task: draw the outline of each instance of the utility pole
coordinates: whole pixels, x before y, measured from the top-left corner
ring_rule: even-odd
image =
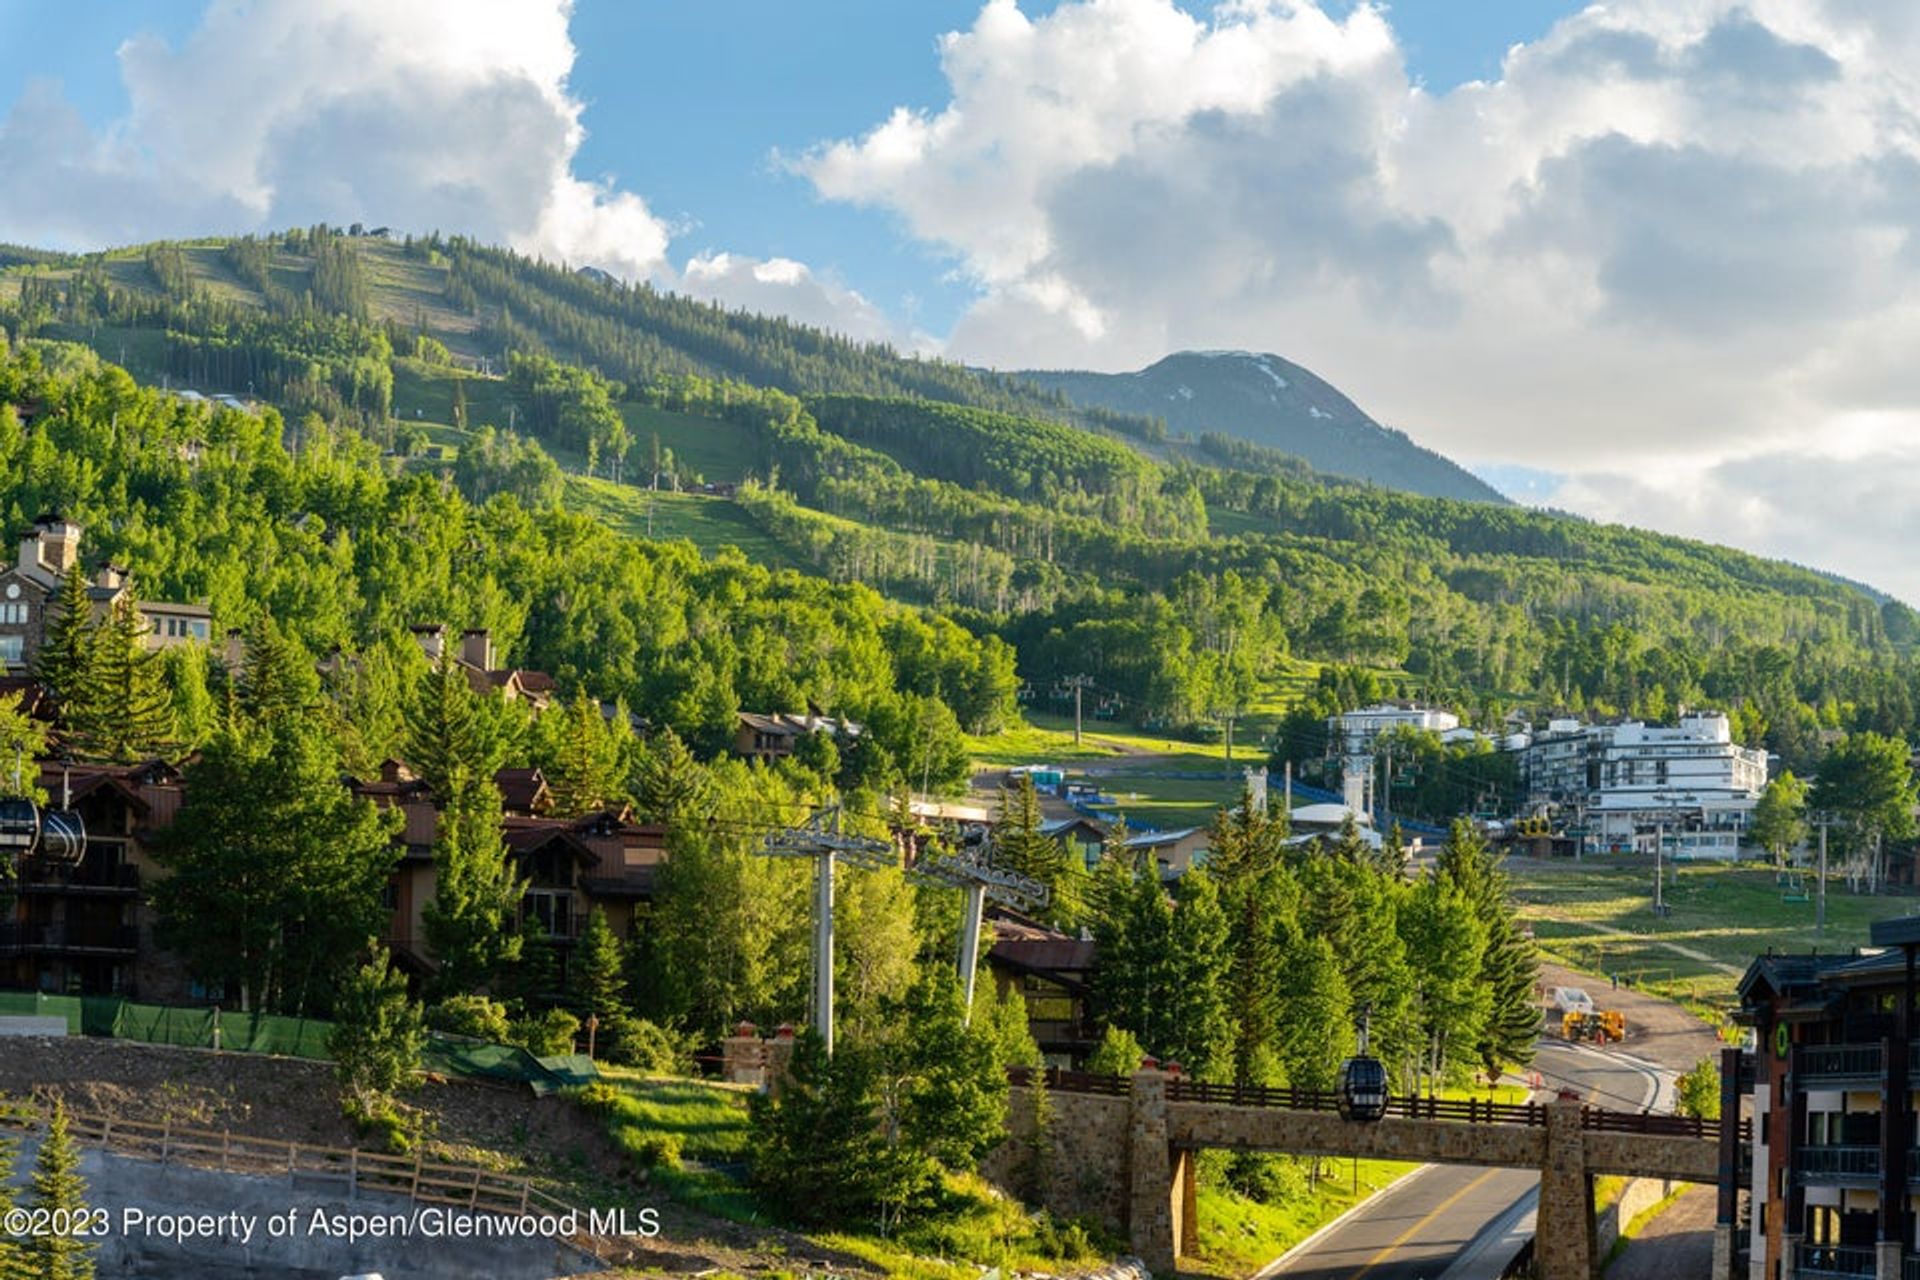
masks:
[[[1824,940],[1824,928],[1826,913],[1826,889],[1828,865],[1828,829],[1836,820],[1837,816],[1833,810],[1823,809],[1810,812],[1809,820],[1818,826],[1820,831],[1816,899],[1816,935],[1818,940]]]
[[[1082,741],[1082,705],[1083,691],[1093,683],[1091,677],[1084,674],[1077,674],[1066,678],[1064,683],[1073,690],[1074,702],[1074,743],[1078,747]]]
[[[841,831],[842,810],[838,804],[817,811],[806,827],[777,832],[767,838],[761,851],[765,856],[810,858],[816,862],[816,879],[814,901],[815,926],[813,948],[814,981],[813,1004],[814,1021],[829,1056],[833,1050],[834,1025],[833,959],[834,955],[833,907],[835,861],[843,859],[855,866],[873,869],[897,865],[897,854],[889,843],[862,837],[845,837]]]

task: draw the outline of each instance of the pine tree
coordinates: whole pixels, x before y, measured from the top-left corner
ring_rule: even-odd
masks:
[[[270,725],[290,719],[307,719],[321,704],[320,688],[311,655],[269,616],[262,613],[246,630],[244,664],[235,681],[238,711],[255,724]]]
[[[160,653],[147,648],[151,627],[133,599],[131,586],[116,599],[94,638],[92,665],[82,681],[87,722],[75,732],[81,754],[121,763],[132,763],[168,754],[176,740],[172,695],[167,687]]]
[[[95,659],[95,641],[98,630],[85,575],[76,567],[61,576],[58,595],[52,605],[42,642],[35,653],[32,668],[35,679],[52,692],[58,709],[63,736],[85,728],[93,718],[93,708],[87,697]]]
[[[31,1280],[34,1274],[29,1243],[11,1235],[0,1226],[0,1280]],[[16,1205],[17,1199],[14,1182],[21,1144],[18,1140],[0,1132],[0,1224],[4,1224],[6,1213]]]
[[[706,771],[670,726],[656,734],[641,757],[633,782],[633,791],[640,814],[645,820],[674,828],[698,812],[709,786]]]
[[[609,926],[603,910],[596,905],[591,911],[571,959],[568,977],[568,1006],[583,1019],[596,1015],[602,1017],[625,1012],[627,1003],[622,944]]]
[[[522,940],[509,926],[526,889],[507,851],[502,832],[501,797],[493,780],[502,744],[463,671],[445,655],[419,681],[406,718],[407,759],[440,803],[435,850],[435,894],[422,910],[426,939],[440,965],[435,986],[452,994],[486,984],[519,954]]]
[[[1043,916],[1052,923],[1075,923],[1082,914],[1085,885],[1064,843],[1044,833],[1043,819],[1032,777],[1023,774],[1012,788],[1002,788],[999,805],[999,817],[993,832],[993,858],[997,865],[1032,878],[1049,887],[1050,899]]]
[[[575,817],[619,804],[623,797],[623,773],[619,737],[609,726],[598,702],[582,688],[570,699],[545,714],[542,727],[551,735],[548,740],[549,757],[543,766],[556,816]]]
[[[433,854],[435,867],[434,896],[423,906],[422,919],[426,940],[440,966],[435,985],[447,993],[457,993],[492,984],[520,954],[524,941],[512,928],[513,917],[525,893],[526,883],[517,872],[503,838],[499,791],[490,780],[467,785],[439,814],[439,828]]]
[[[1194,1075],[1212,1078],[1229,1057],[1230,1041],[1225,983],[1230,961],[1229,926],[1211,875],[1198,868],[1183,875],[1176,885],[1176,899],[1169,938],[1168,975],[1162,998],[1166,1026],[1163,1033],[1166,1052]]]
[[[1464,820],[1455,820],[1437,860],[1437,869],[1461,890],[1487,933],[1481,960],[1480,981],[1490,1000],[1486,1015],[1478,1031],[1474,1051],[1490,1079],[1506,1066],[1525,1066],[1533,1060],[1540,1016],[1534,996],[1539,964],[1533,943],[1521,933],[1510,899],[1508,878],[1476,829]]]
[[[887,1199],[901,1199],[907,1179],[890,1166],[874,1120],[877,1102],[871,1055],[844,1050],[829,1058],[817,1031],[808,1027],[798,1037],[783,1087],[777,1096],[755,1094],[750,1100],[752,1181],[786,1215],[802,1222],[848,1222],[874,1216]],[[920,1171],[919,1182],[930,1182],[930,1171]]]
[[[364,1122],[389,1111],[395,1094],[418,1082],[426,1037],[420,1008],[408,999],[405,976],[392,967],[389,953],[376,942],[370,942],[371,959],[352,973],[339,992],[327,1046],[342,1093],[342,1104],[348,1115]]]
[[[1352,1041],[1351,997],[1330,945],[1324,938],[1295,935],[1286,957],[1286,982],[1280,986],[1280,1055],[1288,1083],[1298,1088],[1326,1090],[1334,1087],[1340,1063]]]
[[[71,1137],[64,1102],[56,1097],[38,1153],[30,1181],[33,1208],[52,1211],[60,1219],[76,1222],[84,1220],[86,1184],[79,1172],[79,1152]],[[90,1280],[95,1273],[91,1256],[95,1246],[89,1240],[48,1231],[33,1236],[27,1246],[32,1274],[42,1280]]]
[[[513,1000],[524,1013],[551,1007],[561,994],[558,959],[550,938],[538,918],[529,911],[522,921],[519,932],[519,958],[511,969],[510,991]]]

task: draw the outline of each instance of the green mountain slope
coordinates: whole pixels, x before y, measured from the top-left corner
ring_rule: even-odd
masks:
[[[1108,710],[1145,723],[1203,729],[1263,706],[1283,657],[1388,671],[1388,687],[1451,700],[1492,724],[1507,707],[1660,717],[1708,702],[1738,709],[1740,733],[1804,766],[1828,727],[1911,725],[1920,687],[1907,652],[1920,629],[1906,607],[1798,567],[1692,541],[1485,502],[1418,496],[1314,473],[1289,456],[1213,433],[1191,442],[1156,442],[1153,423],[1110,415],[1073,423],[1039,392],[792,326],[608,284],[454,240],[402,244],[313,232],[274,240],[154,246],[82,259],[22,260],[0,274],[0,324],[12,334],[83,342],[154,382],[265,397],[286,410],[290,447],[354,431],[386,452],[377,469],[442,476],[475,503],[506,495],[531,510],[582,513],[626,535],[740,546],[753,562],[876,587],[1014,645],[1020,674],[1039,698],[1068,674],[1093,676]]]

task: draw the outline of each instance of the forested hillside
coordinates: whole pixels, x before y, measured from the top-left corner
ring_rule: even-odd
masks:
[[[248,464],[331,478],[252,489],[166,460],[197,434],[273,434],[156,399],[141,413],[165,427],[150,441],[91,412],[34,417],[0,507],[14,521],[56,504],[99,523],[105,547],[183,595],[211,597],[222,626],[269,606],[319,645],[363,643],[425,615],[496,628],[527,660],[712,744],[735,705],[872,711],[892,675],[875,646],[903,660],[902,629],[932,628],[956,657],[907,684],[980,729],[1009,715],[1017,682],[1040,695],[1070,674],[1091,676],[1107,711],[1147,724],[1212,732],[1267,705],[1282,662],[1299,658],[1372,675],[1326,683],[1309,712],[1371,691],[1416,691],[1453,702],[1489,726],[1510,710],[1668,717],[1684,704],[1728,706],[1741,736],[1805,766],[1828,728],[1910,732],[1916,720],[1913,611],[1808,570],[1696,542],[1495,504],[1413,496],[1315,474],[1290,456],[1213,433],[1173,450],[1146,419],[1072,417],[1050,397],[962,369],[551,267],[451,238],[390,242],[317,228],[264,240],[165,245],[76,259],[20,254],[0,277],[0,323],[11,335],[82,342],[152,380],[271,400],[287,412],[283,460]],[[702,548],[752,543],[756,565],[798,565],[809,578],[645,541],[670,492]],[[456,568],[424,551],[467,544],[397,537],[419,508],[444,528],[487,532]],[[207,542],[181,521],[212,520],[237,541],[272,537],[272,554],[232,551],[200,564]],[[837,619],[819,638],[765,637],[767,617],[793,610]],[[72,386],[140,396],[116,374],[74,368]],[[179,504],[155,476],[231,489]],[[612,590],[567,590],[579,572],[604,575]],[[863,618],[860,644],[842,644],[841,615]],[[283,541],[302,550],[282,581]],[[584,512],[643,541],[609,537]]]

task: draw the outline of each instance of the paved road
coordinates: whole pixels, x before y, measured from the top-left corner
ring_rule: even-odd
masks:
[[[1297,1280],[1438,1280],[1479,1236],[1537,1192],[1539,1173],[1524,1170],[1432,1165],[1395,1184],[1310,1245],[1260,1275]],[[1634,1111],[1656,1102],[1664,1107],[1670,1087],[1655,1070],[1630,1059],[1552,1039],[1542,1041],[1535,1066],[1551,1088],[1564,1082],[1580,1089],[1594,1105]]]

